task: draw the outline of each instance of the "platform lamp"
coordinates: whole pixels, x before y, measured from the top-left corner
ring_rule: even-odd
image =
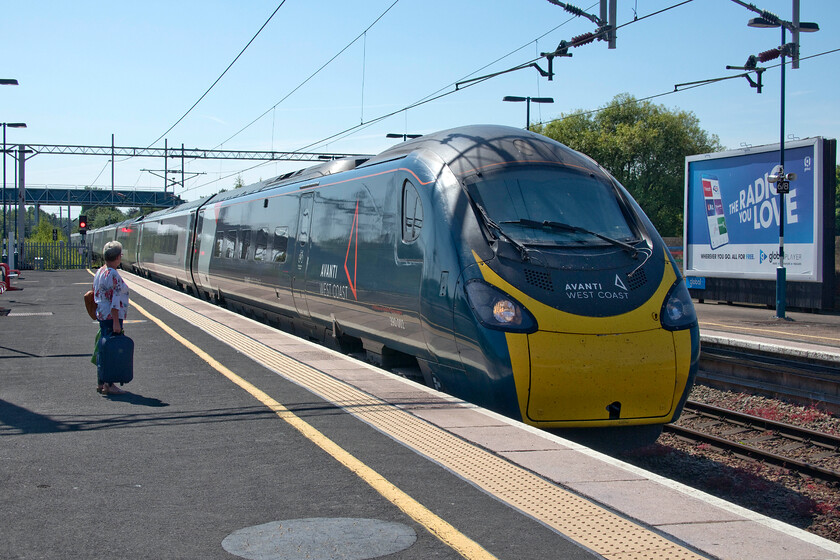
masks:
[[[550,97],[531,97],[509,96],[505,96],[502,101],[509,102],[526,102],[526,130],[530,130],[530,102],[539,103],[554,103],[554,99]]]
[[[26,128],[26,123],[2,123],[3,131],[3,207],[3,243],[5,243],[7,234],[6,215],[7,211],[6,198],[6,127],[17,128]],[[16,83],[18,81],[12,80]]]
[[[776,188],[779,198],[779,265],[776,270],[776,318],[784,320],[786,309],[786,271],[784,263],[784,226],[786,217],[785,202],[785,196],[789,191],[790,182],[796,179],[796,173],[785,173],[784,169],[785,159],[785,94],[786,86],[785,82],[786,56],[792,57],[793,68],[798,68],[799,56],[799,32],[815,32],[820,29],[817,23],[799,21],[799,0],[793,0],[793,22],[784,21],[766,12],[761,17],[749,19],[748,27],[759,28],[781,28],[781,45],[778,49],[774,49],[760,54],[759,59],[763,61],[770,60],[776,56],[781,56],[780,130],[780,160],[778,171],[769,177],[769,181],[776,184]],[[786,44],[786,32],[790,28],[794,43]]]
[[[387,133],[385,138],[402,138],[404,142],[408,139],[412,139],[421,137],[421,134],[407,134],[391,133]]]

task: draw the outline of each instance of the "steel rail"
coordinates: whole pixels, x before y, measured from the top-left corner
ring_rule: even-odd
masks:
[[[793,470],[801,474],[830,482],[840,483],[840,472],[825,468],[803,461],[778,454],[724,438],[674,424],[666,424],[663,431],[691,441],[706,443],[718,449],[731,452],[736,456]],[[690,412],[694,406],[697,411],[702,410],[701,415],[757,430],[771,430],[791,439],[837,450],[840,439],[834,436],[798,427],[699,403],[690,400],[686,405],[686,410]]]
[[[779,433],[790,439],[810,443],[840,452],[840,436],[830,434],[786,423],[763,418],[758,416],[743,413],[694,401],[687,401],[685,410],[693,411],[709,417],[719,418],[748,427],[754,427]]]

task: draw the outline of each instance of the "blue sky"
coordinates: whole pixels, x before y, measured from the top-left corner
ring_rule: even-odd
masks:
[[[165,135],[170,147],[260,150],[376,153],[393,144],[385,133],[428,133],[461,125],[487,123],[525,126],[525,104],[501,102],[505,95],[554,97],[554,105],[532,105],[532,122],[547,121],[564,113],[599,108],[624,91],[640,98],[674,91],[674,85],[735,74],[726,65],[743,65],[748,56],[780,45],[779,29],[751,29],[745,24],[755,14],[729,0],[698,0],[619,28],[616,50],[599,41],[573,50],[573,57],[555,60],[555,80],[548,81],[531,68],[503,75],[406,111],[399,110],[431,95],[452,92],[457,81],[503,70],[528,62],[565,40],[594,30],[593,24],[543,0],[492,2],[449,0],[368,0],[358,2],[287,0],[238,61],[183,121]],[[281,1],[74,2],[33,0],[3,4],[0,32],[4,46],[0,78],[18,78],[20,86],[0,86],[0,122],[27,122],[28,129],[7,129],[8,143],[110,145],[112,133],[118,146],[148,147],[175,123],[214,82],[270,16]],[[656,98],[655,103],[695,113],[704,129],[718,136],[727,148],[775,143],[779,140],[780,72],[776,67],[764,73],[764,92],[759,95],[741,78]],[[837,138],[840,131],[839,52],[803,61],[799,70],[787,70],[786,133],[799,138],[818,136]],[[27,161],[26,178],[28,186],[111,186],[109,157],[40,155]],[[277,162],[250,169],[254,161],[187,161],[187,173],[201,173],[175,192],[190,201],[232,186],[238,172],[246,184],[309,165],[301,162]],[[840,3],[835,0],[802,0],[801,20],[819,23],[820,32],[801,35],[802,57],[840,48]],[[118,159],[114,173],[117,188],[161,189],[163,180],[142,169],[163,169],[162,159]],[[677,4],[680,0],[618,0],[619,26]],[[791,0],[751,0],[754,5],[791,20]],[[335,134],[394,111],[399,114],[325,143]],[[597,14],[595,0],[576,0],[575,5]],[[314,72],[347,48],[312,78]],[[6,180],[13,181],[12,160]]]

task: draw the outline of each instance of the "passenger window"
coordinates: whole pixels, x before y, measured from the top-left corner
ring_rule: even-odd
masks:
[[[215,258],[220,258],[222,255],[222,251],[224,239],[224,231],[217,231],[214,243],[213,256]]]
[[[256,238],[254,260],[260,262],[266,260],[266,253],[268,242],[268,228],[261,228],[257,231]]]
[[[228,259],[233,258],[234,254],[237,233],[236,230],[230,230],[226,232],[223,248],[223,256]]]
[[[239,247],[239,259],[246,259],[250,246],[252,233],[250,229],[246,230],[241,230],[241,241]]]
[[[272,253],[272,262],[277,263],[284,263],[287,257],[288,237],[288,228],[284,226],[276,228],[274,232],[274,239]]]
[[[419,238],[423,220],[423,210],[420,198],[415,188],[409,181],[405,181],[403,186],[402,223],[402,238],[404,242],[411,243],[415,241]]]

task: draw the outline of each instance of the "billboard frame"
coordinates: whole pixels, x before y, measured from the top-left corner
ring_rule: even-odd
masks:
[[[775,267],[770,267],[774,257],[778,266],[778,245],[779,195],[766,179],[779,162],[779,143],[685,157],[685,179],[683,240],[684,272],[692,298],[732,302],[757,303],[775,307]],[[834,260],[835,233],[834,229],[836,140],[817,137],[785,142],[786,155],[800,154],[785,162],[785,172],[796,171],[797,163],[807,172],[790,185],[798,191],[802,206],[798,218],[806,217],[809,221],[798,223],[785,222],[785,263],[787,270],[786,296],[789,306],[805,309],[833,309],[835,279]],[[810,169],[802,154],[813,154]],[[801,260],[788,265],[791,252]],[[753,191],[753,178],[757,169],[761,170]],[[744,217],[755,221],[754,232],[752,223],[743,224]],[[763,207],[754,201],[764,196]],[[728,186],[726,190],[721,186],[724,178]],[[758,224],[759,211],[764,224]],[[753,206],[745,206],[745,197]],[[790,207],[784,214],[790,219]]]

